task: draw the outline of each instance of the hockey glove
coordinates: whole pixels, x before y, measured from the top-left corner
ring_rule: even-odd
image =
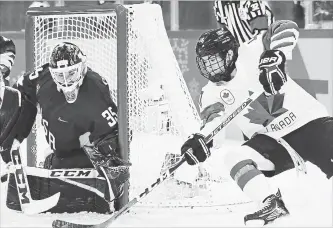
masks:
[[[284,54],[282,51],[276,50],[274,50],[264,51],[260,58],[259,67],[260,72],[259,76],[259,80],[267,94],[273,95],[277,94],[281,88],[286,82],[287,80],[287,76],[285,70],[285,63],[286,59]]]
[[[278,20],[280,21],[276,21],[269,26],[268,30],[264,36],[263,37],[263,43],[265,50],[278,50],[283,51],[287,59],[292,59],[292,51],[296,45],[298,40],[299,34],[299,29],[298,25],[294,22],[289,20]]]
[[[109,202],[120,197],[123,193],[123,189],[124,183],[130,178],[129,168],[131,164],[120,157],[117,132],[114,132],[114,134],[107,135],[107,136],[93,143],[93,146],[84,146],[83,148],[86,153],[90,159],[96,169],[99,173],[101,175],[108,179],[110,185],[105,194],[105,199]],[[112,191],[114,198],[110,195],[110,187]]]
[[[199,163],[200,162],[204,162],[211,155],[210,150],[211,145],[206,145],[204,141],[204,136],[200,134],[192,134],[188,139],[183,145],[181,148],[181,154],[184,155],[186,160],[189,165],[195,165]]]

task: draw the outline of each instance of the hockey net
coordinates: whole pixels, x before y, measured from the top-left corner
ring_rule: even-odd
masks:
[[[172,49],[165,29],[160,6],[155,4],[136,4],[129,6],[121,6],[111,5],[110,9],[69,9],[63,10],[34,12],[29,15],[32,21],[31,34],[32,34],[30,59],[33,55],[33,67],[37,68],[47,62],[54,46],[61,41],[69,41],[77,44],[88,57],[88,66],[98,73],[108,81],[111,95],[114,101],[118,102],[119,90],[127,90],[126,95],[127,104],[118,103],[118,109],[123,109],[126,104],[127,117],[127,124],[119,127],[127,128],[126,137],[129,143],[128,155],[132,164],[129,193],[131,197],[135,196],[153,183],[165,169],[173,165],[180,157],[180,148],[182,144],[190,134],[199,131],[200,123],[200,118],[191,97]],[[153,192],[142,202],[141,206],[175,207],[194,206],[208,206],[231,204],[238,201],[222,192],[230,190],[223,185],[226,177],[215,172],[207,164],[196,168],[184,164],[174,176]],[[44,161],[47,145],[40,121],[41,116],[38,115],[35,126],[28,140],[28,151],[30,165],[38,166]],[[119,20],[125,20],[125,34],[126,39],[120,38],[121,33]],[[126,77],[126,88],[118,88],[118,80],[124,80],[120,77]],[[125,62],[118,60],[119,52],[123,52],[127,55]],[[119,42],[125,42],[126,50],[117,50]],[[125,66],[126,75],[119,75],[119,68]],[[120,16],[125,8],[126,17]]]

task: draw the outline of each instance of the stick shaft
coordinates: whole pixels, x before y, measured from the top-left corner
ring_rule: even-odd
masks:
[[[129,210],[134,205],[139,202],[153,190],[167,179],[186,161],[184,155],[174,166],[169,169],[163,174],[151,185],[147,188],[140,194],[134,198],[130,201],[118,211],[113,214],[109,219],[104,222],[100,224],[92,225],[86,225],[76,224],[59,220],[55,220],[53,223],[53,228],[69,227],[78,228],[104,228],[109,225],[119,217]],[[263,93],[259,92],[254,93],[249,90],[249,96],[226,118],[210,133],[204,139],[206,144],[210,142],[216,134],[217,134],[223,129],[237,116],[256,99]]]

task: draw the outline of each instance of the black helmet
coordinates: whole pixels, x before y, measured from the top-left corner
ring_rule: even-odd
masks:
[[[54,47],[50,57],[50,67],[54,68],[58,68],[59,66],[58,62],[63,60],[68,61],[68,67],[76,64],[83,61],[84,56],[82,52],[78,46],[72,43],[66,42],[62,42]]]
[[[216,29],[210,30],[206,32],[201,35],[196,46],[196,61],[201,74],[208,79],[213,82],[227,81],[231,80],[231,74],[235,67],[235,63],[238,57],[238,52],[239,44],[231,33],[226,26]]]

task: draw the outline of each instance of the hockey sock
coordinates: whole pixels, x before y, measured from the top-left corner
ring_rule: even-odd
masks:
[[[231,177],[232,177],[245,194],[249,196],[253,200],[261,202],[268,196],[277,192],[277,189],[272,188],[266,178],[261,171],[257,169],[256,164],[252,160],[248,159],[249,160],[244,160],[239,162],[234,166],[230,172]]]

